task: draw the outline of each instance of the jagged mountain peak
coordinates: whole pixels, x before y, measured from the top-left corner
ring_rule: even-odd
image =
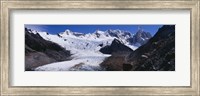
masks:
[[[109,33],[121,34],[126,32],[126,31],[118,29],[113,30],[111,29],[104,31],[108,33],[111,34]]]
[[[72,35],[73,33],[71,30],[67,29],[63,32],[59,33],[59,35]]]
[[[137,30],[136,35],[141,35],[143,37],[151,38],[153,36],[148,32],[144,31],[142,28],[138,28],[138,32]]]
[[[106,33],[103,31],[98,29],[93,33]]]
[[[71,32],[71,30],[70,29],[66,29],[65,32]]]
[[[105,31],[102,31],[98,29],[93,33],[91,34],[105,34]]]
[[[42,34],[49,35],[49,33],[47,32],[38,32],[40,31],[30,29],[25,27],[25,32],[27,32],[40,35]]]
[[[152,35],[148,32],[144,31],[142,28],[138,28],[138,30],[135,34],[132,39],[129,39],[132,44],[136,46],[140,46],[145,44],[151,37],[152,39]]]
[[[76,32],[74,32],[68,29],[67,29],[63,32],[57,34],[62,37],[72,36],[77,37],[85,35],[84,33]]]

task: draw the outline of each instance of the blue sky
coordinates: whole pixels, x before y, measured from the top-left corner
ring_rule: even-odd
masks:
[[[41,31],[50,33],[51,34],[56,34],[62,32],[63,32],[67,29],[71,30],[73,32],[90,33],[92,33],[96,31],[96,30],[100,30],[104,31],[110,29],[114,30],[116,29],[125,30],[123,31],[128,31],[135,34],[137,31],[139,26],[145,31],[148,32],[150,32],[153,36],[162,25],[47,25],[31,24],[25,24],[25,27],[29,28],[33,30]]]

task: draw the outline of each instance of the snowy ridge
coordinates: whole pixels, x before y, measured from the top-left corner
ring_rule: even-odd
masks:
[[[109,45],[111,45],[112,42],[115,38],[122,42],[125,45],[129,47],[134,50],[138,48],[137,46],[134,46],[130,40],[131,39],[133,39],[134,35],[127,31],[123,31],[118,29],[116,30],[108,30],[104,31],[96,30],[95,32],[86,34],[78,32],[72,32],[72,31],[68,29],[63,32],[61,32],[57,34],[50,34],[47,32],[40,32],[32,30],[27,31],[36,34],[38,34],[43,38],[46,40],[54,42],[58,44],[71,52],[73,59],[69,61],[57,62],[41,66],[36,68],[35,70],[38,71],[76,71],[85,70],[89,71],[100,70],[105,70],[101,68],[99,64],[101,64],[104,60],[106,58],[110,56],[112,55],[101,54],[103,53],[99,52],[99,50],[103,47]]]
[[[128,32],[126,34],[122,34],[125,33],[119,30],[115,30],[111,31],[111,30],[104,31],[100,31],[98,30],[93,33],[84,34],[82,33],[77,32],[73,32],[69,30],[64,31],[66,32],[62,32],[56,35],[49,34],[46,32],[36,32],[39,34],[46,40],[48,40],[56,43],[60,45],[65,48],[67,49],[65,50],[71,50],[73,52],[78,50],[82,50],[86,51],[88,50],[93,51],[97,51],[101,48],[107,45],[110,45],[115,38],[119,39],[122,42],[126,45],[133,49],[134,50],[138,47],[131,45],[131,43],[127,41],[131,36],[131,34],[127,34]],[[114,34],[115,32],[115,36]]]

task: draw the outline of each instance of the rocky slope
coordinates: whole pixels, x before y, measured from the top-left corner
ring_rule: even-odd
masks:
[[[54,62],[69,60],[70,55],[71,55],[69,51],[66,50],[57,44],[50,41],[48,41],[44,40],[37,32],[36,34],[32,33],[31,32],[29,29],[25,28],[25,69],[26,71],[31,70],[32,70],[37,67],[42,65]]]
[[[129,55],[126,59],[126,63],[124,63],[132,66],[129,70],[146,71],[168,71],[175,70],[175,25],[166,25],[161,28],[160,28],[153,38],[152,38],[144,45],[140,47]],[[124,68],[124,70],[128,70],[127,68]]]
[[[115,54],[105,60],[101,65],[107,69],[111,71],[123,71],[121,70],[128,71],[174,71],[175,69],[175,25],[164,25],[164,26],[160,28],[156,34],[145,44],[141,46],[137,49],[135,51],[124,54],[121,55],[121,53]]]
[[[100,49],[100,53],[101,52],[105,54],[112,54],[112,56],[105,59],[104,62],[103,62],[99,65],[103,68],[105,69],[103,70],[114,71],[123,71],[123,67],[122,63],[125,62],[124,59],[126,56],[132,52],[133,52],[133,50],[125,45],[123,43],[116,39],[114,39],[111,45],[106,46]]]

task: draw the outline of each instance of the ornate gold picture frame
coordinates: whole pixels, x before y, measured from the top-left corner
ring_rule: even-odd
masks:
[[[1,0],[1,33],[0,37],[1,41],[1,63],[0,67],[1,77],[0,87],[1,91],[0,92],[2,96],[15,95],[57,95],[104,95],[147,95],[183,95],[200,96],[200,63],[199,65],[200,59],[200,53],[199,49],[200,45],[199,38],[199,17],[200,19],[199,13],[200,5],[199,7],[200,1],[198,0],[140,0],[122,0],[124,1],[118,0],[53,0],[11,0]],[[98,10],[102,9],[107,10],[117,10],[115,9],[122,10],[186,10],[184,9],[190,10],[190,35],[191,33],[190,40],[190,51],[191,55],[190,59],[191,63],[190,74],[190,82],[191,82],[190,86],[158,86],[154,87],[154,86],[103,86],[96,87],[92,86],[62,86],[37,86],[29,86],[23,87],[11,86],[9,82],[11,82],[10,76],[11,72],[10,65],[11,62],[10,57],[10,48],[13,46],[10,46],[10,20],[9,18],[12,10],[24,10],[22,9],[31,10],[89,10],[87,9],[94,10]]]

